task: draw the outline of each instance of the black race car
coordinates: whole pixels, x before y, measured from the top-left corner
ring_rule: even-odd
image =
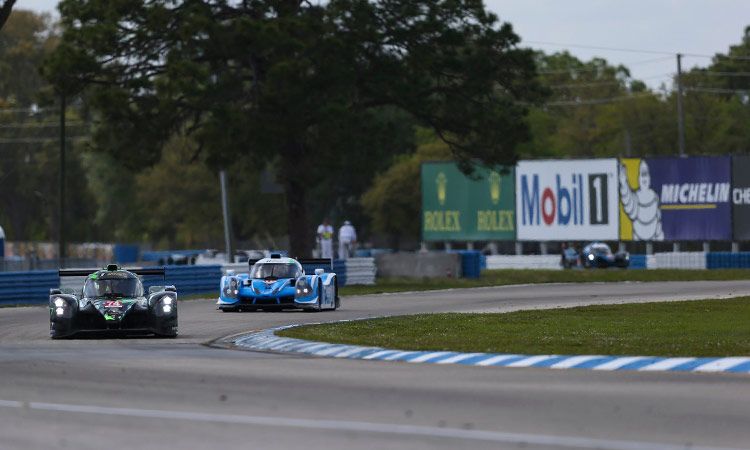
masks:
[[[60,277],[71,276],[86,277],[81,291],[70,289],[51,289],[49,298],[50,318],[50,334],[53,339],[72,336],[84,332],[99,332],[106,331],[125,334],[154,334],[165,337],[176,337],[178,330],[178,320],[175,286],[151,286],[146,294],[140,276],[147,275],[165,275],[164,268],[124,270],[115,265],[109,265],[105,270],[59,270]]]

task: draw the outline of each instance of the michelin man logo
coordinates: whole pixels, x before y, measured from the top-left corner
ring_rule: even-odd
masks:
[[[639,167],[639,186],[637,190],[631,190],[628,181],[625,165],[620,164],[619,177],[620,196],[624,211],[631,221],[633,228],[633,240],[652,241],[664,240],[658,194],[650,187],[651,181],[649,166],[645,160],[641,160]]]

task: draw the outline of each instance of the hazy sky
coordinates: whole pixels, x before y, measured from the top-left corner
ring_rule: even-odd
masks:
[[[750,24],[750,0],[495,0],[485,0],[489,9],[497,13],[503,21],[511,22],[524,41],[530,46],[548,51],[562,50],[566,47],[538,43],[544,42],[618,48],[713,55],[717,52],[725,52],[730,45],[740,42],[744,28]],[[664,82],[669,83],[676,66],[675,60],[667,55],[587,49],[569,47],[569,51],[580,58],[587,59],[596,56],[630,67],[632,75],[655,87]],[[18,0],[15,7],[55,13],[56,0]],[[708,64],[709,58],[685,57],[684,68]]]

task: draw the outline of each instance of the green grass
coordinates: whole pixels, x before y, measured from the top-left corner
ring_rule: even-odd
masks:
[[[535,283],[569,283],[637,281],[641,282],[654,281],[735,280],[750,279],[750,269],[698,270],[657,269],[653,270],[623,270],[619,269],[601,270],[511,270],[485,270],[479,279],[447,278],[418,279],[410,278],[399,278],[379,279],[373,286],[345,286],[340,289],[341,295],[361,295],[393,292],[416,291],[457,288],[463,288]]]
[[[501,314],[429,314],[357,321],[292,328],[278,333],[282,336],[320,341],[411,350],[536,354],[564,354],[642,355],[659,356],[731,356],[750,355],[750,296],[727,300],[707,300],[579,307],[566,309],[523,311]]]

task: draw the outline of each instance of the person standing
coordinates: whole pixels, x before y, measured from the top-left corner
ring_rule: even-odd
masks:
[[[317,236],[320,247],[321,254],[321,258],[328,259],[333,258],[332,241],[334,229],[330,224],[329,219],[325,218],[322,224],[319,225],[317,229]]]
[[[354,246],[357,238],[355,229],[348,220],[345,220],[343,225],[340,228],[338,233],[339,249],[339,259],[348,259],[351,255],[354,249]]]

